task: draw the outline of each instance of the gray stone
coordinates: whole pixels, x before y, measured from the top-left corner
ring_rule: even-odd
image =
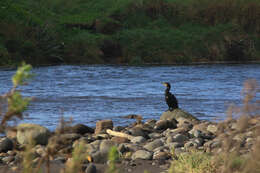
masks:
[[[194,137],[199,138],[203,137],[204,136],[202,132],[199,130],[194,130],[192,133]]]
[[[54,161],[59,164],[64,164],[66,162],[66,158],[61,156],[59,156],[55,158]]]
[[[77,124],[71,127],[71,133],[75,133],[83,135],[83,134],[88,133],[94,133],[94,129],[92,129],[92,128],[87,126],[83,124]]]
[[[142,136],[138,136],[131,139],[132,144],[133,143],[138,144],[143,143],[147,140]]]
[[[147,160],[151,160],[153,156],[153,154],[151,152],[143,150],[139,150],[134,153],[133,154],[131,158],[133,159],[131,160],[140,159]]]
[[[95,152],[99,150],[99,145],[100,147],[101,140],[95,140],[97,141],[93,141],[92,143],[86,145],[87,151],[89,154],[95,153]]]
[[[161,146],[164,145],[161,139],[157,139],[149,143],[147,143],[144,147],[144,148],[150,151],[152,151],[156,148]]]
[[[149,137],[155,139],[155,138],[159,138],[163,136],[162,135],[161,133],[157,133],[156,132],[148,134]]]
[[[163,151],[167,148],[165,146],[161,146],[156,148],[152,151],[155,152]]]
[[[212,125],[208,125],[207,130],[208,131],[214,134],[218,131],[218,129],[217,125],[210,124]]]
[[[3,158],[2,157],[2,161],[7,164],[8,164],[16,159],[15,158],[14,156],[8,156]]]
[[[169,148],[180,148],[184,146],[184,144],[183,143],[173,142],[168,144]]]
[[[193,141],[189,141],[183,145],[185,146],[183,147],[187,148],[191,148],[192,147],[197,148],[198,146],[199,145],[195,142]]]
[[[21,124],[17,126],[17,140],[19,144],[29,144],[29,143],[37,145],[36,144],[46,145],[50,136],[50,131],[46,128],[42,126],[35,124],[30,124],[24,123],[26,124]]]
[[[197,118],[190,114],[180,109],[175,109],[172,111],[167,111],[162,114],[160,118],[160,120],[171,120],[176,119],[178,121],[179,118],[182,118],[183,121],[183,118],[188,119],[186,120],[191,121],[198,122],[199,120]]]
[[[108,152],[97,151],[96,153],[95,151],[95,153],[91,155],[93,159],[94,162],[97,163],[106,163],[107,162]]]
[[[178,134],[174,136],[173,139],[174,142],[183,143],[188,140],[190,139],[186,136],[182,134]]]
[[[94,164],[90,163],[87,167],[87,170],[86,168],[85,173],[96,173],[97,171],[96,166]]]
[[[162,151],[158,151],[160,152],[155,152],[153,155],[153,159],[162,160],[166,160],[170,158],[170,157],[169,153]]]
[[[167,128],[173,129],[177,127],[177,122],[173,120],[176,120],[174,119],[170,120],[161,120],[157,121],[154,127],[155,130],[164,130],[169,129]]]
[[[118,152],[122,154],[130,150],[129,149],[129,148],[126,147],[124,143],[120,144],[119,144],[118,148]]]
[[[81,137],[79,134],[73,133],[70,133],[66,134],[58,135],[57,138],[59,138],[60,141],[62,141],[62,143],[67,143],[72,144],[73,142]]]
[[[125,146],[128,150],[129,151],[136,151],[140,149],[141,147],[139,145],[135,144],[126,143],[124,144]]]
[[[36,153],[42,157],[43,157],[47,156],[47,152],[44,146],[38,145],[34,148]]]
[[[203,146],[204,142],[205,141],[201,138],[196,138],[193,140],[196,144],[197,142],[197,145],[198,147]]]
[[[7,152],[8,150],[12,150],[13,148],[13,144],[12,140],[6,137],[2,138],[0,140],[0,152]]]
[[[113,141],[109,140],[102,140],[99,147],[99,150],[103,152],[109,152],[110,148],[113,146],[115,146],[115,143]]]
[[[149,138],[148,134],[147,133],[143,128],[139,127],[135,127],[130,129],[129,130],[130,134],[133,136],[143,136],[145,138]]]

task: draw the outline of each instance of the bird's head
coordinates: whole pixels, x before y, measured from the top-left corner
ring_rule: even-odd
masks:
[[[170,83],[166,82],[161,83],[169,89],[171,88],[171,87]]]

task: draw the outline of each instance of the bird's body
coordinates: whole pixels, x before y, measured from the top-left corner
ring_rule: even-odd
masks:
[[[178,104],[178,100],[176,98],[170,91],[171,87],[170,83],[164,82],[166,83],[162,83],[168,88],[166,88],[165,93],[165,100],[168,106],[170,111],[174,111],[172,110],[179,108]]]

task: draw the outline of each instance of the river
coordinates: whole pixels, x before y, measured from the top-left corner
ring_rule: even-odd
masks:
[[[159,119],[160,115],[168,108],[164,100],[164,92],[165,88],[160,82],[170,82],[172,86],[172,91],[179,101],[179,106],[186,111],[191,113],[200,119],[211,120],[220,120],[225,118],[225,112],[230,104],[241,104],[241,93],[244,81],[250,78],[260,81],[260,64],[222,65],[203,65],[181,66],[144,66],[140,67],[128,66],[59,66],[39,67],[32,69],[35,76],[28,85],[19,88],[22,92],[24,96],[32,96],[35,98],[26,112],[27,116],[19,122],[37,123],[47,127],[52,130],[56,128],[62,116],[67,120],[72,119],[74,123],[83,123],[90,126],[95,126],[96,120],[107,119],[112,119],[115,125],[121,125],[128,124],[130,120],[120,117],[129,114],[138,114],[142,115],[144,119]],[[0,69],[0,95],[6,92],[12,87],[11,77],[15,72],[15,70]]]

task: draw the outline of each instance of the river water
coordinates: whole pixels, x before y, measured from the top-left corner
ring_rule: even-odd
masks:
[[[191,113],[200,119],[212,120],[225,118],[225,112],[230,104],[240,104],[243,84],[246,79],[253,78],[260,82],[260,64],[243,64],[239,65],[205,65],[183,66],[146,66],[142,67],[122,66],[55,66],[34,68],[33,72],[35,76],[29,85],[18,88],[22,91],[24,96],[32,96],[35,98],[26,112],[27,115],[24,120],[18,122],[27,122],[41,124],[53,130],[58,124],[62,115],[66,119],[72,118],[73,123],[83,123],[90,126],[95,126],[96,120],[107,119],[112,119],[116,125],[127,124],[131,121],[120,117],[129,114],[138,114],[142,115],[144,119],[159,119],[160,115],[168,108],[164,100],[164,92],[165,88],[160,82],[170,82],[172,86],[172,91],[179,101],[179,106],[186,111]],[[7,92],[12,85],[11,81],[11,77],[15,72],[15,70],[0,69],[0,94]]]

